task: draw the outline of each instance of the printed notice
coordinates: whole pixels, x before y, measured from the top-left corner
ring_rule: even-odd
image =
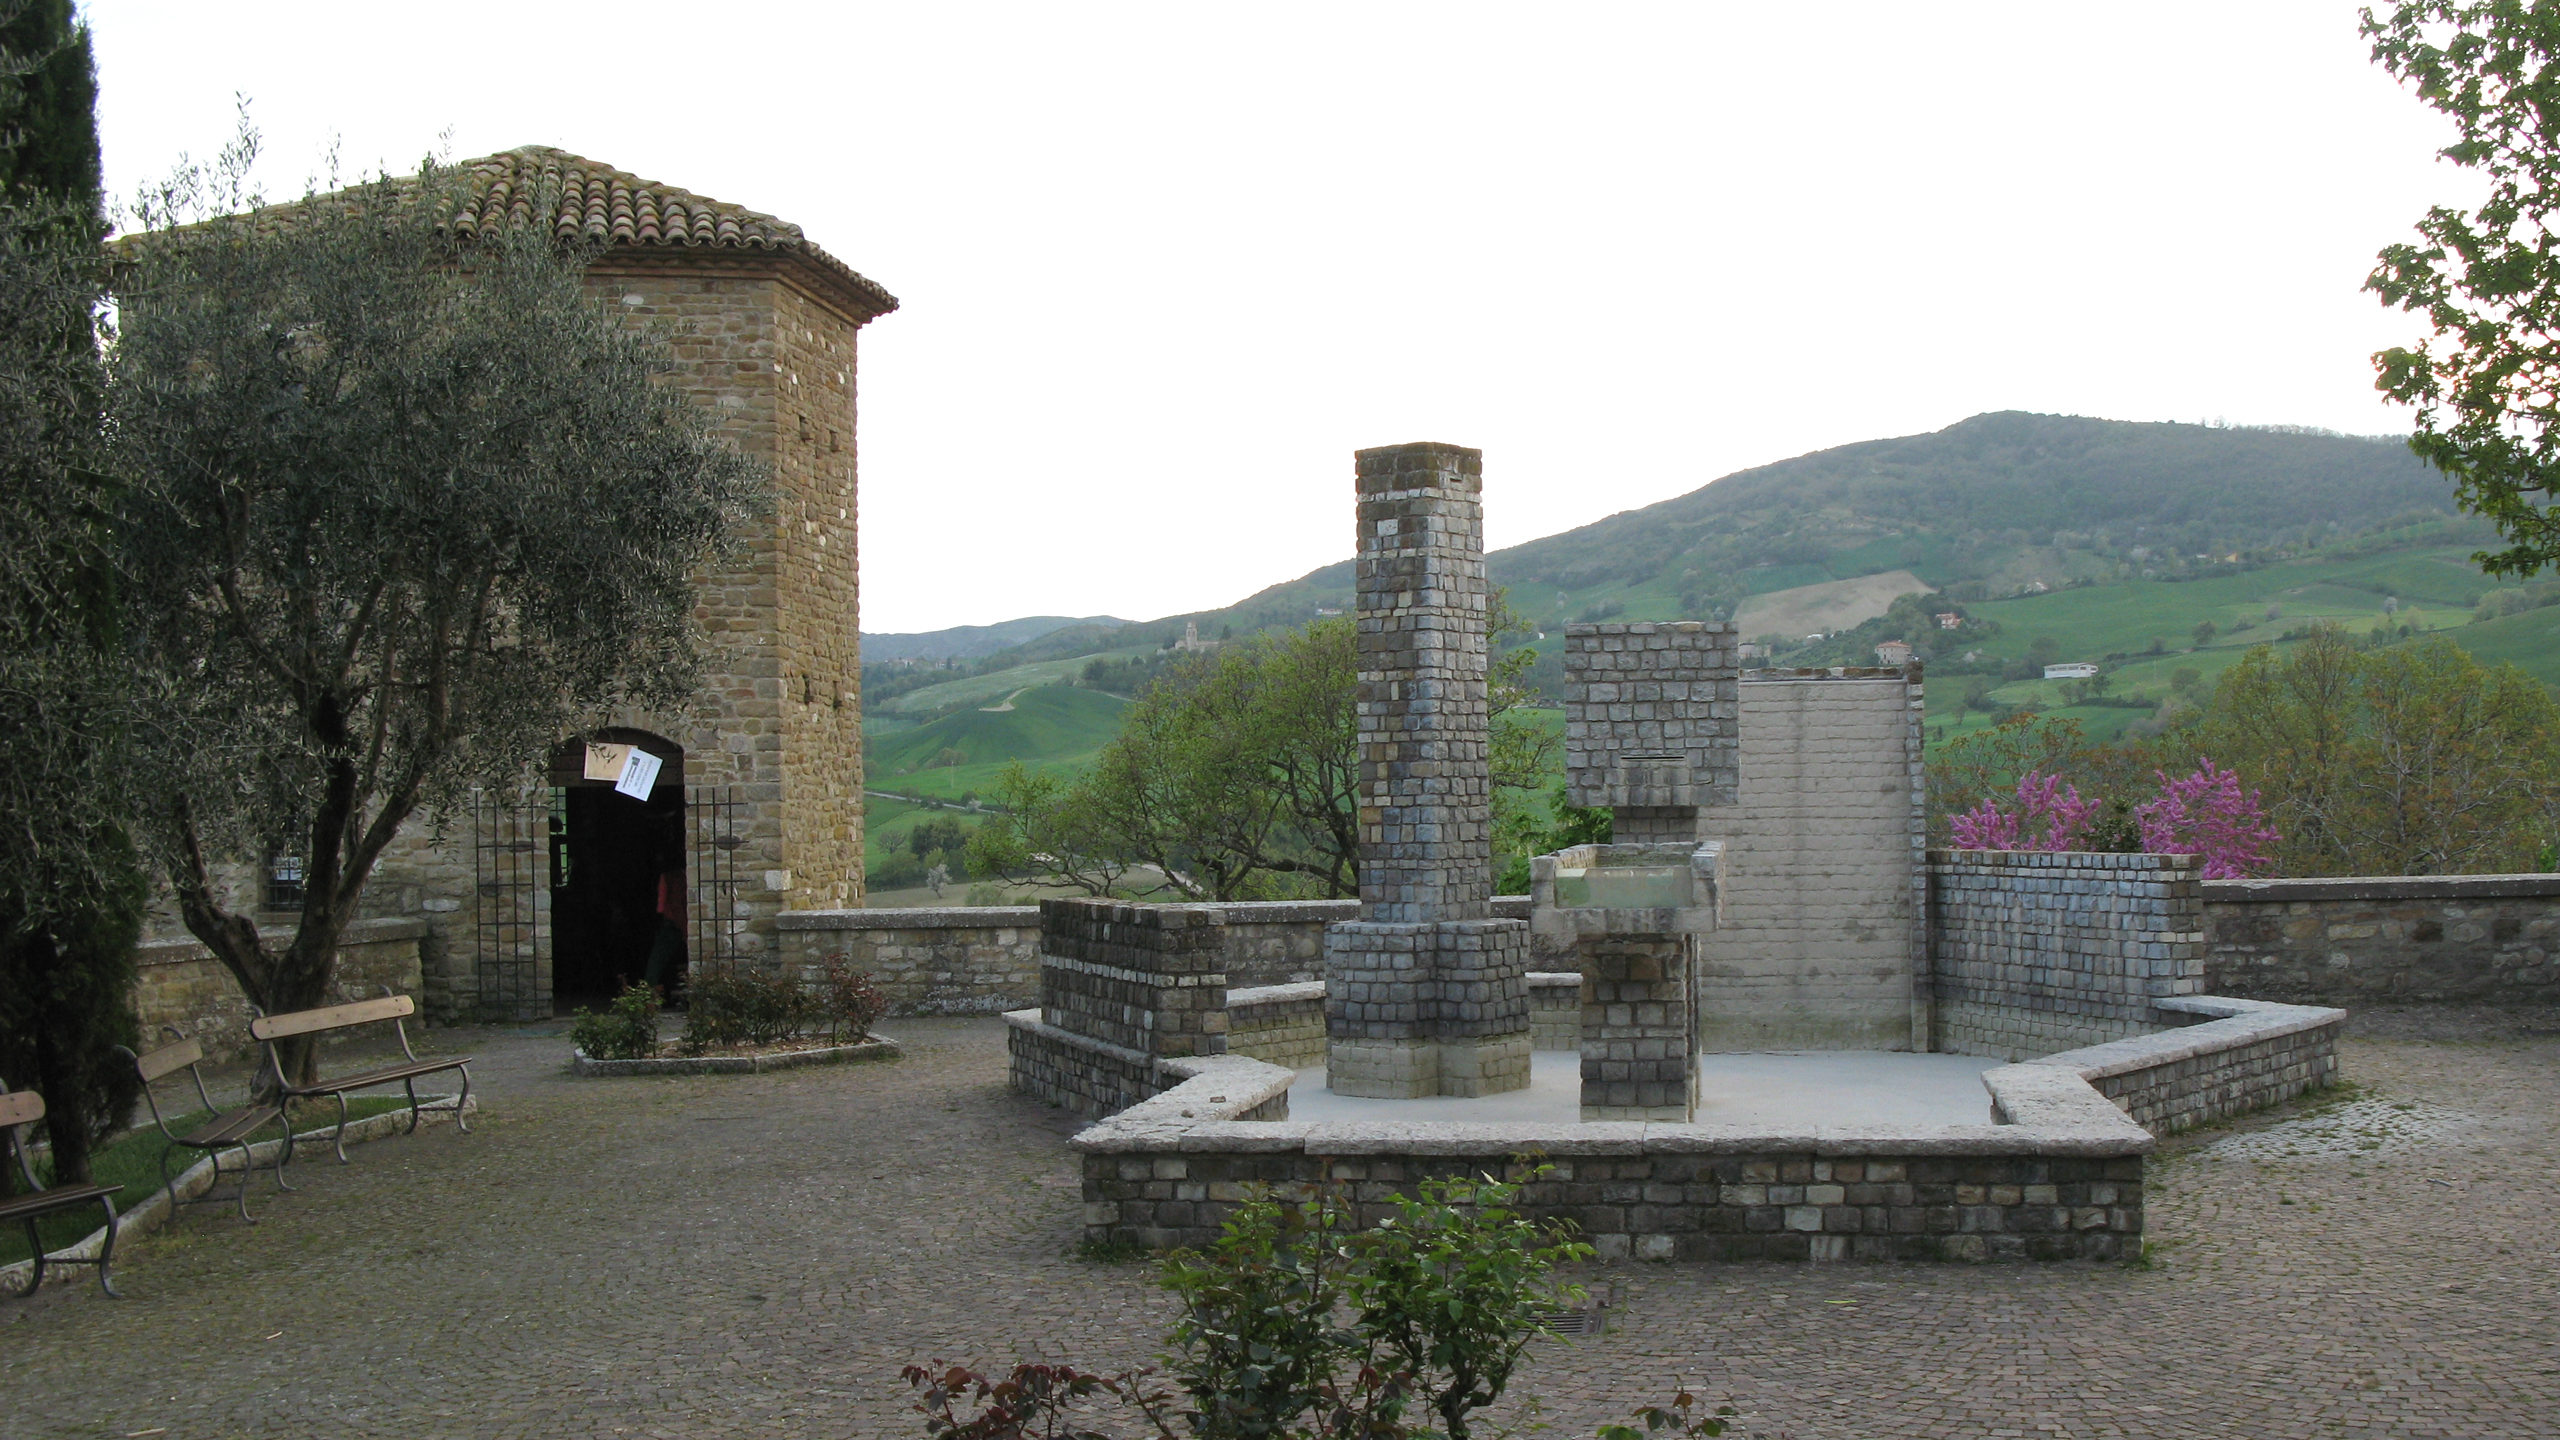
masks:
[[[593,781],[617,782],[626,772],[629,761],[637,747],[627,744],[590,742],[586,747],[583,778]]]
[[[620,793],[642,800],[649,798],[663,763],[661,758],[633,746],[614,788]]]

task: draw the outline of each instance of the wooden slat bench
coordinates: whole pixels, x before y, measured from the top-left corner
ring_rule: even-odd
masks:
[[[289,1122],[281,1105],[255,1103],[225,1111],[217,1110],[198,1067],[203,1055],[201,1044],[171,1027],[163,1027],[176,1040],[141,1056],[117,1046],[135,1065],[155,1124],[169,1144],[160,1154],[161,1181],[169,1197],[172,1221],[178,1216],[181,1204],[211,1202],[222,1174],[221,1157],[224,1151],[237,1150],[241,1158],[237,1202],[242,1219],[256,1223],[246,1204],[250,1172],[255,1168],[249,1137],[273,1123],[281,1136],[289,1139]],[[182,1069],[191,1077],[203,1109],[212,1117],[182,1135],[173,1131],[157,1103],[156,1082]],[[182,1201],[175,1192],[175,1177],[169,1169],[169,1155],[181,1148],[204,1152],[214,1164],[213,1183],[197,1201]],[[282,1177],[291,1146],[281,1146],[274,1168],[276,1185],[283,1190],[294,1190]]]
[[[340,1114],[334,1145],[340,1162],[348,1162],[343,1139],[348,1121],[347,1093],[397,1082],[403,1085],[410,1103],[410,1133],[417,1131],[423,1110],[451,1110],[461,1131],[469,1131],[462,1112],[469,1098],[471,1056],[419,1058],[407,1039],[404,1020],[415,1012],[414,1000],[386,989],[380,998],[252,1019],[250,1036],[266,1046],[266,1059],[280,1086],[279,1100],[327,1096],[336,1099]],[[307,1085],[295,1084],[285,1075],[276,1042],[293,1037],[339,1031],[388,1021],[395,1028],[405,1061],[344,1075],[323,1077]],[[422,1107],[415,1086],[416,1078],[446,1071],[459,1072],[463,1088],[450,1102]],[[287,1135],[285,1163],[289,1163],[294,1141]]]
[[[38,1229],[38,1218],[96,1203],[103,1209],[106,1235],[101,1253],[94,1259],[63,1258],[50,1263],[95,1265],[103,1292],[121,1298],[112,1283],[109,1269],[116,1238],[116,1214],[112,1200],[122,1185],[75,1184],[44,1188],[38,1181],[22,1132],[24,1127],[42,1119],[47,1111],[42,1096],[33,1091],[7,1091],[0,1087],[0,1140],[12,1152],[18,1174],[25,1187],[24,1192],[0,1197],[0,1221],[20,1220],[24,1225],[33,1264],[33,1274],[21,1295],[32,1296],[41,1285],[49,1260]]]

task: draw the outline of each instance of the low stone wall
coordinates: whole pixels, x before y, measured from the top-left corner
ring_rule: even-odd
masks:
[[[202,1042],[208,1054],[221,1059],[245,1054],[253,1047],[246,1032],[252,1008],[230,972],[199,942],[191,938],[147,941],[137,946],[136,1009],[147,1047],[161,1038],[162,1026],[172,1026]],[[431,936],[427,921],[403,918],[354,921],[345,928],[336,962],[335,999],[348,1000],[376,997],[386,985],[396,993],[418,998],[422,989],[421,944]],[[291,931],[279,929],[260,932],[271,947],[290,943]]]
[[[1294,1070],[1324,1065],[1326,1048],[1324,1009],[1325,988],[1321,980],[1302,983],[1229,990],[1228,995],[1228,1052]]]
[[[808,965],[841,953],[854,967],[867,971],[886,994],[896,1015],[990,1014],[1037,1003],[1039,992],[1039,912],[1036,906],[785,911],[777,919],[783,963]]]
[[[2201,891],[2194,856],[2042,852],[1930,851],[1929,928],[1938,1051],[2020,1059],[2144,1034],[2159,1024],[2153,1002],[2202,990],[2204,945]]]
[[[842,954],[882,985],[897,1015],[993,1014],[1036,1004],[1039,996],[1039,923],[1037,906],[1006,906],[792,911],[778,917],[783,962],[811,966],[830,954]],[[1226,972],[1232,986],[1263,987],[1323,979],[1323,932],[1328,923],[1358,918],[1356,899],[1292,902],[1238,902],[1212,906],[1156,908],[1217,908],[1226,918]],[[1495,897],[1493,911],[1500,918],[1527,919],[1528,897]]]
[[[2210,993],[2292,1003],[2560,1001],[2560,874],[2206,881],[2201,884],[2206,931],[2205,987]]]
[[[2155,1135],[2164,1135],[2273,1105],[2337,1081],[2336,1041],[2347,1017],[2345,1010],[2289,1005],[2218,996],[2162,999],[2156,1008],[2162,1019],[2178,1028],[2044,1057],[2032,1064],[2071,1069]]]
[[[1526,977],[1530,1006],[1532,1046],[1534,1050],[1579,1052],[1581,1031],[1581,978],[1578,973],[1531,971]]]
[[[2153,1140],[2075,1074],[2055,1067],[2009,1066],[1986,1075],[1996,1108],[2014,1124],[1808,1135],[1751,1134],[1739,1127],[1627,1123],[1567,1125],[1318,1123],[1248,1119],[1286,1089],[1290,1071],[1232,1055],[1193,1063],[1208,1068],[1078,1135],[1088,1239],[1158,1247],[1207,1244],[1232,1205],[1259,1183],[1302,1193],[1322,1183],[1342,1186],[1370,1224],[1388,1217],[1388,1197],[1434,1174],[1520,1173],[1523,1156],[1554,1167],[1523,1194],[1528,1214],[1571,1219],[1604,1259],[2108,1259],[2137,1252],[2143,1225],[2143,1158]]]

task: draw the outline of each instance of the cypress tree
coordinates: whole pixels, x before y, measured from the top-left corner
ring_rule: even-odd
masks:
[[[0,1079],[43,1091],[56,1182],[88,1180],[92,1144],[127,1120],[138,1081],[111,1047],[136,1042],[134,949],[146,893],[123,815],[114,575],[105,541],[112,489],[100,465],[102,376],[94,319],[102,282],[103,199],[93,51],[67,0],[0,0]]]
[[[102,161],[95,117],[96,79],[93,48],[86,28],[75,23],[70,0],[17,0],[16,5],[0,4],[0,49],[15,61],[5,97],[0,99],[9,144],[0,147],[0,187],[19,195],[51,197],[98,209],[103,197]]]

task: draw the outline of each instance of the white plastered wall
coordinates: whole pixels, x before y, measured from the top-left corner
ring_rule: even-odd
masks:
[[[1763,672],[1740,685],[1738,803],[1701,813],[1701,836],[1724,841],[1722,926],[1702,943],[1702,1037],[1707,1051],[1802,1049],[1927,1050],[1930,1046],[1923,919],[1925,863],[1919,747],[1920,685],[1904,671]]]

